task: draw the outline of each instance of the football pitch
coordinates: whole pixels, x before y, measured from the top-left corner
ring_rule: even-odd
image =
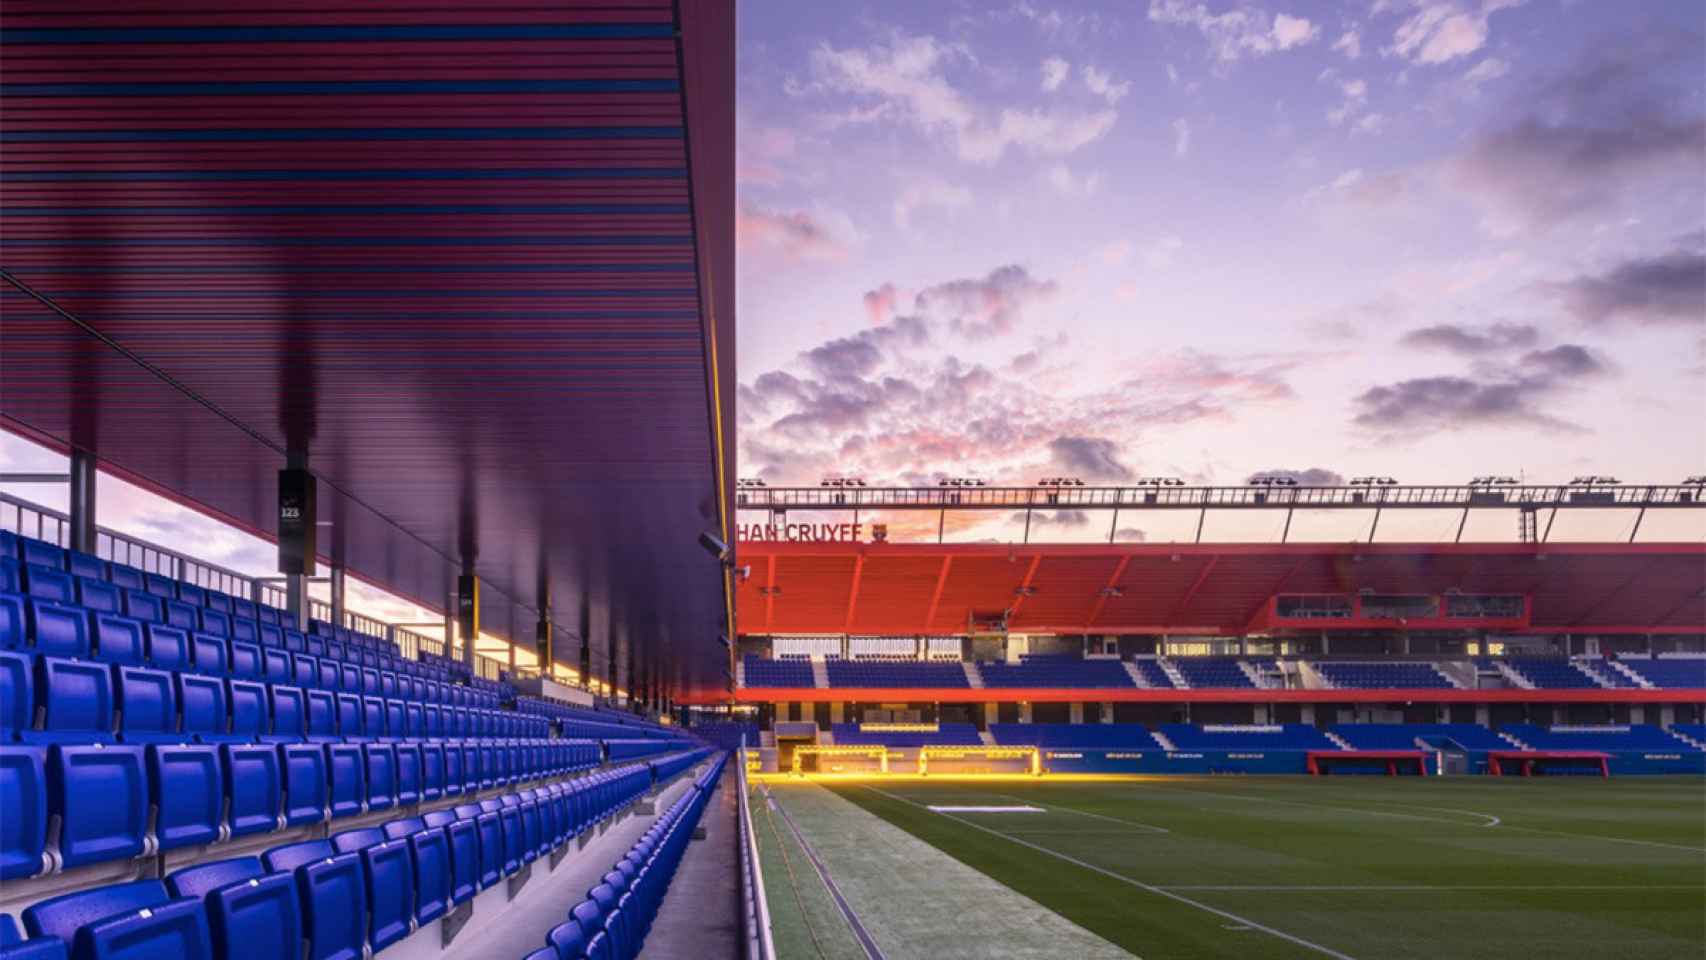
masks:
[[[1558,958],[1698,959],[1706,955],[1706,782],[1699,778],[1250,778],[1083,781],[876,778],[818,783],[784,779],[753,785],[753,817],[779,958],[796,958],[1182,958]]]

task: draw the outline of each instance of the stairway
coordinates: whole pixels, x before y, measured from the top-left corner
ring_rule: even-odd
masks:
[[[814,687],[820,689],[827,689],[830,685],[825,660],[814,658],[810,661],[814,680]]]
[[[1605,675],[1604,671],[1609,670],[1604,665],[1604,661],[1593,662],[1583,661],[1571,661],[1575,666],[1590,677],[1603,688],[1615,688],[1616,684]]]
[[[992,733],[987,730],[979,731],[979,738],[985,746],[998,746],[997,742]]]
[[[1340,750],[1350,750],[1354,749],[1350,743],[1334,732],[1330,731],[1324,731],[1324,735],[1337,746]]]
[[[1607,663],[1609,667],[1620,675],[1634,682],[1642,689],[1656,689],[1655,685],[1620,661],[1610,659]]]
[[[1122,666],[1136,687],[1148,689],[1150,685],[1147,679],[1134,661],[1123,661]]]
[[[1176,751],[1177,749],[1174,743],[1164,733],[1159,730],[1151,730],[1152,735],[1162,748],[1168,751]]]
[[[1666,730],[1670,735],[1679,739],[1696,749],[1701,750],[1706,750],[1706,742],[1701,741],[1683,733],[1677,729],[1671,728]]]
[[[741,657],[736,660],[735,671],[735,679],[737,688],[743,688],[746,686],[745,669],[745,658]]]
[[[1536,689],[1533,683],[1502,660],[1497,660],[1493,663],[1501,675],[1512,686],[1524,689]]]
[[[976,689],[982,689],[984,685],[981,675],[973,661],[962,661],[962,666],[969,686]]]
[[[1246,661],[1241,659],[1236,662],[1241,670],[1256,688],[1267,688],[1269,685],[1261,674],[1253,665]]]
[[[1528,744],[1507,733],[1501,732],[1497,732],[1497,736],[1521,750],[1528,750],[1532,749]]]
[[[1187,689],[1191,686],[1185,677],[1171,661],[1163,657],[1158,657],[1157,662],[1173,683],[1176,688]]]

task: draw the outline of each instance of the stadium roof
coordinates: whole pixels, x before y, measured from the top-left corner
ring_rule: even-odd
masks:
[[[361,578],[441,609],[464,552],[477,553],[489,630],[529,637],[540,581],[549,580],[557,623],[575,634],[584,598],[594,624],[676,656],[677,681],[721,687],[724,658],[709,637],[724,617],[724,582],[693,540],[732,510],[720,454],[733,414],[733,341],[733,2],[511,0],[507,3],[289,0],[222,12],[169,1],[15,0],[0,39],[4,267],[0,423],[52,446],[93,451],[111,471],[266,536],[274,532],[274,473],[297,448],[321,480],[322,550]]]
[[[1065,545],[802,543],[751,541],[741,544],[741,563],[751,565],[751,575],[736,587],[740,634],[839,634],[950,635],[967,633],[973,621],[1004,620],[1015,633],[1237,635],[1256,628],[1269,599],[1278,594],[1521,594],[1530,598],[1527,632],[1699,633],[1706,629],[1706,543],[1590,544],[1125,544]]]

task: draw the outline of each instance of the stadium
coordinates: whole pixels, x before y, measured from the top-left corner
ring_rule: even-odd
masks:
[[[1496,275],[1581,321],[1565,330],[1504,319],[1417,327],[1397,339],[1403,357],[1458,365],[1383,382],[1372,334],[1310,312],[1270,342],[1204,322],[1121,342],[1129,316],[1078,323],[1075,283],[1104,305],[1167,299],[1186,240],[1123,241],[1041,269],[1053,221],[1086,234],[1136,190],[1082,165],[1131,103],[1139,20],[1162,94],[1190,103],[1288,55],[1338,58],[1252,82],[1328,93],[1327,133],[1372,137],[1392,122],[1345,72],[1391,62],[1422,71],[1557,23],[1519,5],[1284,13],[1157,2],[1118,29],[1113,8],[888,9],[868,14],[756,0],[3,1],[0,15],[0,960],[578,960],[1010,958],[1698,958],[1706,948],[1706,498],[1694,373],[1617,351],[1627,341],[1677,363],[1706,313],[1689,233],[1657,260],[1543,283],[1509,252],[1441,283],[1411,244],[1400,274],[1443,306]],[[1546,203],[1524,193],[1523,226],[1474,227],[1542,259],[1545,229],[1613,243],[1569,218],[1617,209],[1629,236],[1649,226],[1548,170]],[[1627,475],[1424,482],[1254,466],[1318,456],[1438,478],[1498,455],[1545,470],[1609,460]],[[1362,167],[1275,207],[1330,221],[1328,203],[1390,203]],[[1415,109],[1480,109],[1512,64],[1487,58]],[[1640,46],[1638,69],[1578,69],[1598,84],[1698,65],[1697,37]],[[1022,164],[1053,192],[1041,214],[975,193]],[[1461,191],[1512,188],[1491,135],[1458,164]],[[1178,117],[1160,157],[1177,165],[1232,126]],[[998,257],[936,278],[879,272],[929,255]],[[864,194],[861,173],[911,170],[928,155],[934,172]],[[1659,180],[1668,152],[1593,177]],[[998,110],[972,92],[1017,91],[1043,53],[1022,105]],[[1669,192],[1647,223],[1698,225]],[[1580,86],[1541,86],[1564,121]],[[1184,286],[1235,300],[1219,275]]]

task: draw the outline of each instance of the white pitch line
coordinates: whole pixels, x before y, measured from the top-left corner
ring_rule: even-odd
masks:
[[[1434,822],[1460,826],[1469,826],[1460,821],[1420,815],[1389,812],[1359,807],[1351,807],[1269,797],[1259,797],[1215,791],[1198,790],[1161,786],[1167,792],[1189,794],[1266,804],[1280,804],[1404,819]],[[1629,838],[1585,834],[1511,825],[1500,822],[1483,826],[1497,826],[1502,829],[1544,835],[1656,847],[1706,855],[1706,848]],[[1421,809],[1443,809],[1439,808],[1417,807]]]
[[[1094,818],[1131,827],[1136,827],[1162,834],[1168,834],[1171,830],[1149,824],[1117,817],[1095,813],[1059,804],[1050,805],[1034,801],[1025,801],[1011,795],[991,794],[990,795],[1012,800],[1023,803],[1030,803],[1051,810],[1059,810],[1087,817]]]
[[[1176,901],[1259,931],[1338,960],[1357,960],[1349,955],[1168,890],[1148,884],[1125,875],[1078,859],[1057,851],[950,814],[939,814],[974,829],[1053,857],[1161,897]],[[865,788],[894,800],[926,809],[924,804],[866,784]]]

